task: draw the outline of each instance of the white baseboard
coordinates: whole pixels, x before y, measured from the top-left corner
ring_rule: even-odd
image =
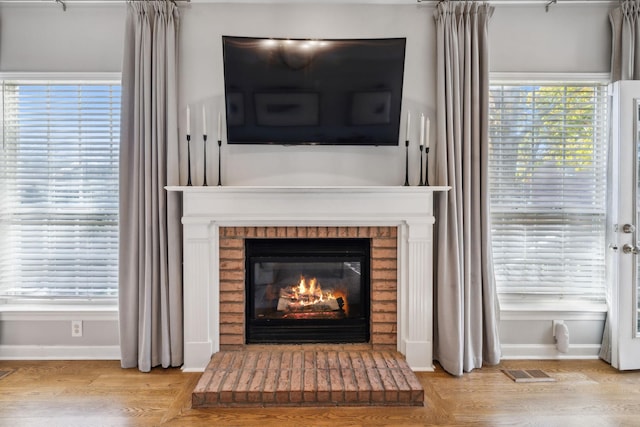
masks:
[[[554,344],[504,344],[501,346],[502,352],[502,359],[509,360],[521,359],[542,360],[560,360],[564,359],[569,360],[574,359],[599,359],[600,345],[594,344],[571,344],[567,353],[560,353]]]
[[[49,346],[27,345],[0,345],[0,360],[120,360],[120,347],[116,345],[114,346]]]
[[[0,345],[0,360],[120,360],[120,346],[48,346],[26,345]],[[591,344],[586,345],[570,344],[569,352],[564,354],[557,351],[555,345],[549,344],[502,344],[502,359],[506,360],[527,359],[533,360],[594,359],[599,359],[600,346]],[[183,370],[190,372],[201,372],[202,369],[192,367]]]

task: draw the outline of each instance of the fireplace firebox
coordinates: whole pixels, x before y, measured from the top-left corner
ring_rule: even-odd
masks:
[[[350,238],[346,239],[336,238],[277,238],[273,239],[245,239],[246,271],[246,343],[362,343],[370,341],[370,239]]]

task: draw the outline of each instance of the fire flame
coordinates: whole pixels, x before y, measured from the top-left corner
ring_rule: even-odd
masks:
[[[332,298],[332,292],[323,292],[316,278],[309,279],[309,284],[307,285],[305,277],[301,275],[299,283],[295,291],[296,299],[300,299],[304,306],[305,305],[312,304],[316,302],[321,302],[327,299]]]
[[[319,306],[331,306],[342,310],[348,314],[348,309],[346,292],[336,291],[335,290],[323,291],[321,286],[315,277],[308,280],[301,274],[298,284],[291,287],[287,293],[289,297],[289,307],[308,307],[316,305]]]

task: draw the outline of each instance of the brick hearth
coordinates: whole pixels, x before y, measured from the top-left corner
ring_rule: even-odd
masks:
[[[244,238],[371,238],[371,349],[395,351],[397,346],[397,227],[220,227],[220,350],[236,350],[244,348],[245,314],[245,270]]]
[[[346,350],[342,351],[320,350],[307,350],[275,347],[271,350],[221,351],[214,355],[192,394],[192,404],[194,408],[211,407],[266,406],[365,406],[369,405],[408,406],[424,406],[424,389],[400,353],[392,352]]]

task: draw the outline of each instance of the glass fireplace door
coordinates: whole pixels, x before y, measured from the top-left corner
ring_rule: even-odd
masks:
[[[368,239],[247,239],[246,244],[246,287],[247,343],[297,343],[320,342],[367,342],[369,338],[369,263],[370,243]]]

